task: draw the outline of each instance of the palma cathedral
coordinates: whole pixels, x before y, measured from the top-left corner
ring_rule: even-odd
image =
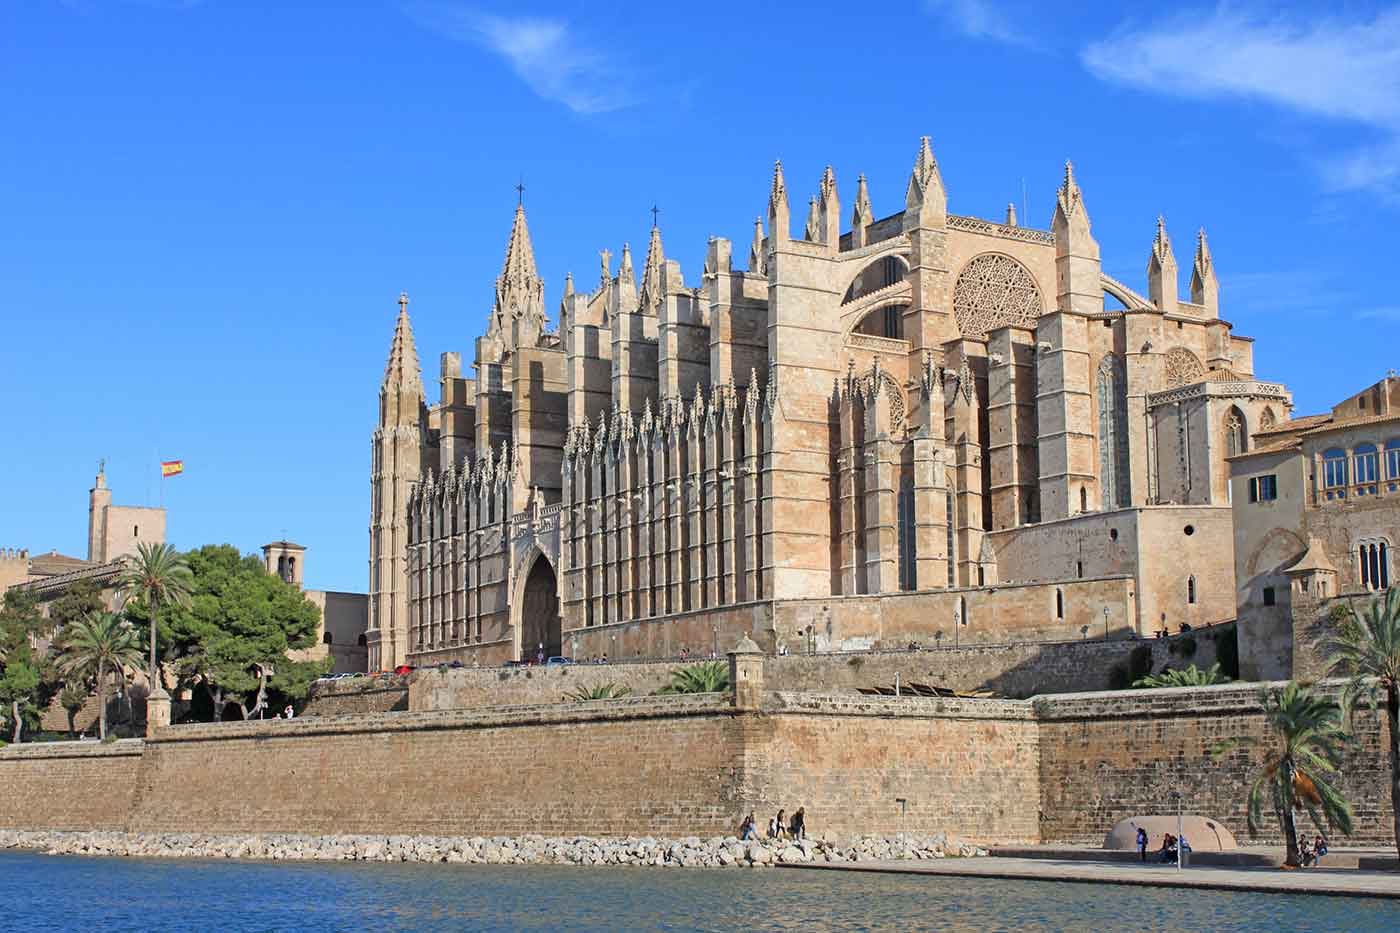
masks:
[[[1249,449],[1253,433],[1291,417],[1285,386],[1255,379],[1251,343],[1222,316],[1216,266],[1204,230],[1194,237],[1187,288],[1164,220],[1144,223],[1145,281],[1141,292],[1103,273],[1086,194],[1066,163],[1049,231],[1020,226],[1012,206],[997,220],[950,213],[946,183],[927,137],[916,150],[900,211],[879,217],[862,175],[845,209],[831,167],[816,180],[797,236],[781,162],[747,246],[711,237],[702,269],[685,274],[654,224],[638,271],[630,246],[602,252],[595,282],[565,280],[552,324],[522,204],[515,211],[485,333],[476,338],[467,370],[458,351],[441,353],[436,404],[425,393],[405,295],[400,298],[372,443],[370,669],[455,661],[485,665],[541,655],[618,660],[721,653],[747,634],[768,652],[1140,637],[1234,618],[1235,604],[1227,458]]]

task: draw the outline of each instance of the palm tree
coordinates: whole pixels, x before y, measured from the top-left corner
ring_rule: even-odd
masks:
[[[577,688],[570,694],[564,695],[566,700],[586,701],[622,698],[631,695],[633,688],[609,682],[604,684],[587,687],[581,686]]]
[[[1343,694],[1343,706],[1351,720],[1358,706],[1376,707],[1383,696],[1388,726],[1391,779],[1390,789],[1397,849],[1400,854],[1400,589],[1391,588],[1383,603],[1379,598],[1373,598],[1364,616],[1351,607],[1347,618],[1337,627],[1335,635],[1322,648],[1330,658],[1328,675],[1347,677],[1348,681]]]
[[[1133,682],[1133,688],[1199,687],[1228,682],[1230,678],[1224,676],[1221,672],[1219,662],[1204,670],[1198,669],[1194,663],[1185,669],[1175,670],[1166,670],[1139,678]]]
[[[1304,810],[1320,833],[1324,819],[1328,826],[1349,835],[1352,828],[1352,808],[1331,781],[1342,758],[1345,734],[1340,706],[1330,698],[1319,696],[1291,681],[1282,690],[1268,689],[1261,696],[1266,723],[1270,726],[1271,737],[1248,736],[1222,742],[1214,751],[1217,756],[1240,747],[1266,743],[1261,768],[1250,789],[1248,800],[1248,827],[1251,834],[1257,833],[1262,822],[1263,801],[1266,790],[1285,838],[1286,848],[1285,867],[1299,867],[1300,861],[1295,811]]]
[[[139,543],[137,556],[129,562],[119,578],[118,587],[128,599],[134,596],[144,600],[148,608],[150,624],[149,665],[148,669],[149,689],[153,695],[161,689],[156,653],[157,618],[160,605],[183,605],[188,601],[193,585],[192,574],[184,558],[169,544],[153,544]]]
[[[60,671],[67,676],[77,678],[96,677],[99,702],[99,737],[105,739],[107,731],[107,675],[110,670],[123,676],[126,670],[139,669],[142,658],[141,646],[135,633],[119,615],[109,612],[88,615],[65,628],[63,639],[63,649],[57,663]]]
[[[730,688],[727,662],[715,660],[703,662],[671,670],[671,682],[657,692],[664,694],[684,694],[724,692]]]
[[[67,714],[69,733],[76,732],[75,718],[85,705],[89,694],[85,684],[81,680],[74,679],[63,686],[58,695],[59,702]]]

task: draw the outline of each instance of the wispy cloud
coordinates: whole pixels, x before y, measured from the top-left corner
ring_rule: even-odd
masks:
[[[473,8],[450,4],[420,3],[409,6],[409,13],[422,24],[450,38],[479,45],[503,59],[515,74],[538,96],[563,104],[578,114],[593,114],[617,110],[637,102],[630,90],[630,82],[623,69],[601,53],[562,18],[492,15]]]
[[[1322,165],[1325,182],[1336,190],[1373,189],[1400,198],[1400,8],[1384,10],[1367,19],[1331,15],[1304,21],[1292,16],[1223,4],[1206,13],[1197,12],[1127,29],[1084,47],[1080,58],[1089,71],[1101,79],[1157,92],[1197,98],[1245,98],[1263,101],[1304,115],[1348,122],[1378,132],[1378,144],[1349,154],[1330,154]]]
[[[1002,7],[991,0],[924,0],[924,9],[963,34],[972,38],[1027,45],[1031,44],[1029,37],[1014,27]]]
[[[1355,317],[1359,319],[1369,319],[1400,323],[1400,306],[1387,306],[1362,310],[1356,313]]]

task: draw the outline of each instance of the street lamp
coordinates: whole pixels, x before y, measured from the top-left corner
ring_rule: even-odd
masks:
[[[1104,638],[1108,641],[1109,635],[1110,608],[1106,605],[1103,609],[1105,632]]]
[[[953,615],[953,626],[955,638],[955,648],[959,646],[960,642],[960,633],[959,629],[961,624],[961,612],[956,608]]]

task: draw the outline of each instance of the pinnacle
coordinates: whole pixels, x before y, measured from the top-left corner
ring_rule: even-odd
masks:
[[[770,202],[775,202],[781,199],[785,200],[786,196],[785,187],[785,182],[781,160],[775,160],[774,173],[770,198]]]
[[[635,277],[629,243],[624,243],[619,271],[619,279],[629,281],[634,281]]]
[[[399,309],[383,382],[385,388],[392,386],[405,388],[422,395],[423,391],[419,364],[411,324],[407,310],[408,298],[406,293],[401,293],[399,300]]]
[[[501,278],[505,282],[537,278],[537,272],[523,204],[518,204],[508,242]]]

